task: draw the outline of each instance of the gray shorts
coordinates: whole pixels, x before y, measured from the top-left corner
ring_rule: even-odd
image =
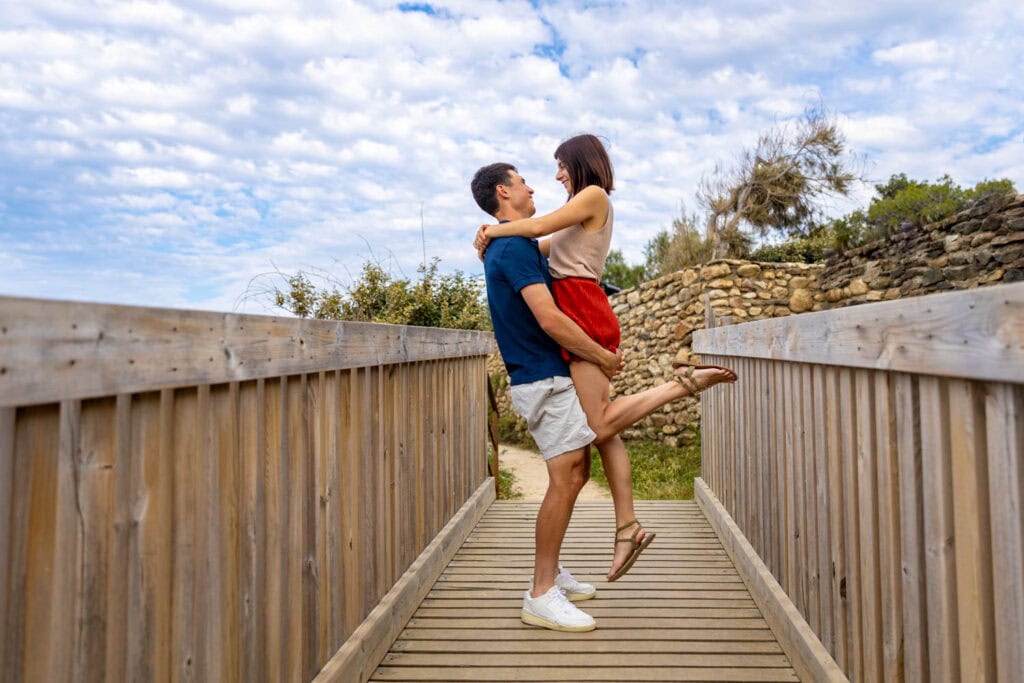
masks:
[[[530,383],[511,386],[511,397],[513,405],[518,413],[526,419],[530,431],[545,460],[587,446],[596,439],[596,434],[590,429],[571,380],[567,377],[552,377]]]

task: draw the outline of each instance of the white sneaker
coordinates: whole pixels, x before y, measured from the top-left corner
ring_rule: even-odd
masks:
[[[559,573],[555,578],[554,582],[556,586],[560,588],[569,600],[573,602],[583,601],[592,598],[596,595],[596,588],[591,584],[578,581],[569,572],[559,565]]]
[[[546,628],[553,630],[571,632],[584,632],[596,629],[596,623],[594,619],[574,606],[566,597],[557,584],[539,598],[531,598],[529,589],[525,592],[521,614],[521,620],[525,623]]]

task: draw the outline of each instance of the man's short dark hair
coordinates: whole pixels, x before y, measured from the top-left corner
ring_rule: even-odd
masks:
[[[518,171],[513,165],[502,162],[498,162],[480,168],[476,173],[471,183],[471,188],[475,201],[484,212],[492,216],[498,211],[499,204],[496,193],[496,185],[503,185],[507,186],[511,184],[509,173]]]

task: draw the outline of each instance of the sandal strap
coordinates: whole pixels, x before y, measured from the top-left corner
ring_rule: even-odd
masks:
[[[635,524],[639,524],[638,519],[634,519],[621,526],[616,529],[616,533],[624,530]]]
[[[682,375],[675,375],[674,379],[678,382],[688,391],[689,391],[691,396],[695,396],[699,394],[703,391],[692,378],[692,366],[687,372]]]
[[[616,531],[615,543],[629,543],[635,547],[640,544],[637,540],[639,535],[644,529],[642,525],[635,519],[630,522],[620,527]],[[628,538],[618,538],[618,533],[628,528],[635,525],[635,528]]]

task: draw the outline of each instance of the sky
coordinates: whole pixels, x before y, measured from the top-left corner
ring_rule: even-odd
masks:
[[[632,263],[642,262],[644,245],[682,212],[697,212],[700,179],[729,165],[767,129],[791,122],[814,105],[833,113],[867,179],[848,199],[828,202],[825,212],[837,216],[870,201],[873,182],[885,182],[894,172],[929,181],[948,173],[961,186],[1005,176],[1024,192],[1024,8],[1020,0],[824,1],[456,0],[427,3],[278,0],[91,1],[87,0],[7,0],[0,4],[0,295],[251,313],[277,313],[266,293],[300,270],[320,282],[351,283],[366,261],[376,262],[397,277],[415,278],[424,259],[440,258],[439,271],[481,274],[471,237],[486,219],[467,189],[476,168],[495,161],[513,162],[534,189],[539,212],[550,212],[566,200],[551,157],[560,140],[587,131],[605,139],[616,171],[616,224],[612,245]]]

